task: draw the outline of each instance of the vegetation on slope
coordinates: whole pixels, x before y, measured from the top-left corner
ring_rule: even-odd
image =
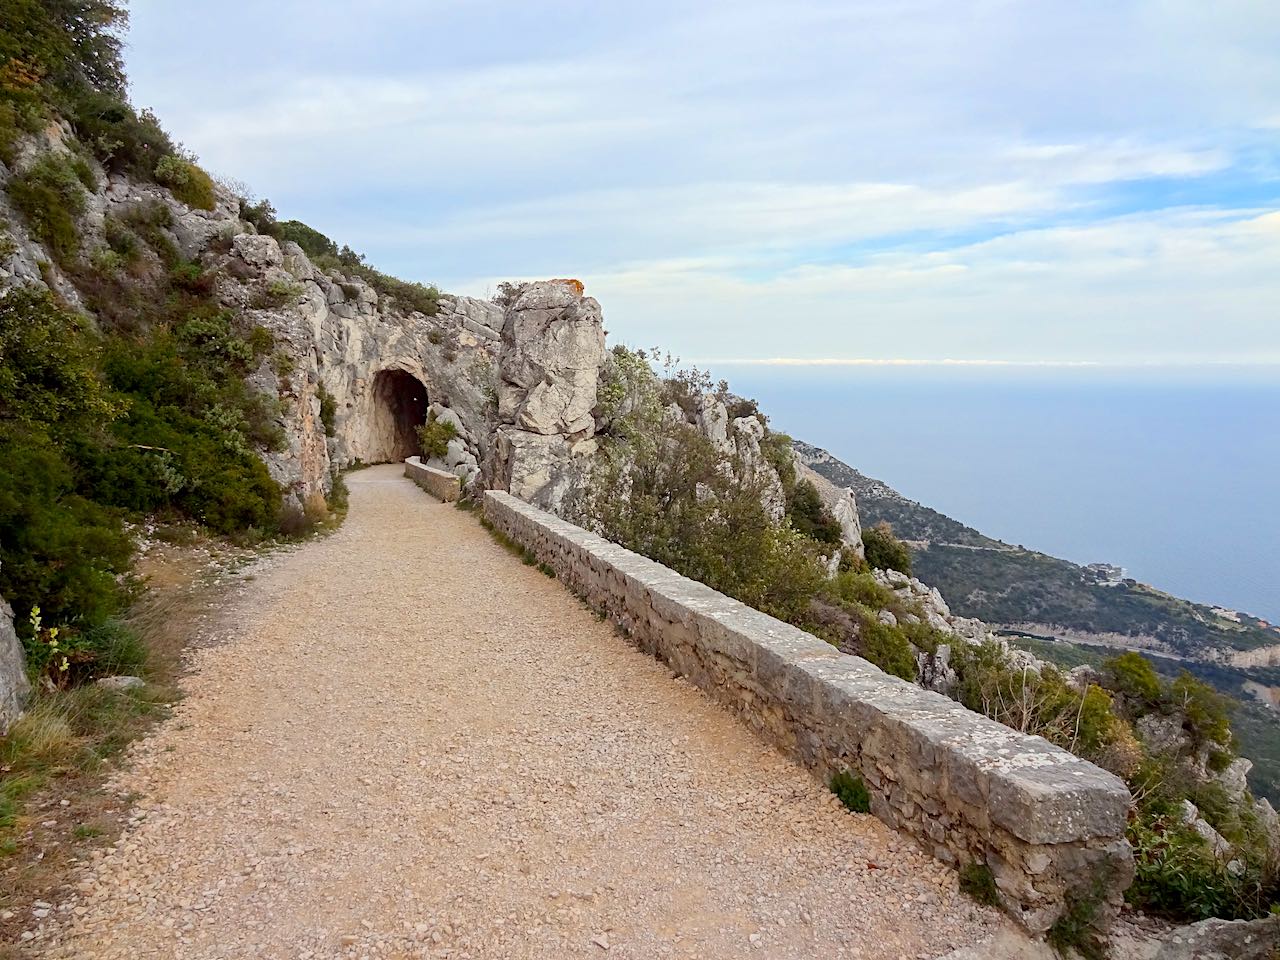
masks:
[[[17,286],[0,291],[0,592],[13,604],[24,641],[36,642],[29,615],[36,606],[63,648],[91,635],[126,606],[133,593],[128,577],[133,549],[125,525],[141,514],[196,521],[211,532],[249,540],[305,532],[315,521],[281,506],[281,493],[260,456],[284,443],[276,400],[250,389],[244,378],[274,352],[274,337],[241,310],[229,309],[215,297],[216,276],[198,262],[185,261],[168,231],[174,220],[169,206],[157,200],[112,206],[99,235],[82,227],[90,191],[99,188],[94,162],[135,182],[156,182],[189,207],[215,208],[216,190],[208,174],[166,135],[153,115],[128,104],[119,50],[128,12],[119,0],[0,0],[0,160],[13,165],[3,186],[30,235],[44,245],[91,313],[84,318],[51,292]],[[295,220],[277,225],[270,203],[245,204],[245,212],[263,231],[292,240],[366,278],[408,308],[434,312],[436,290],[386,277],[364,264],[362,258]],[[31,136],[64,120],[76,135],[52,150]],[[322,399],[322,420],[332,430],[332,398]],[[0,243],[16,249],[1,228]]]
[[[927,626],[922,614],[857,563],[845,560],[833,575],[822,558],[831,552],[829,517],[814,513],[814,501],[778,454],[776,434],[761,446],[767,462],[777,463],[788,505],[784,520],[775,523],[762,503],[767,484],[738,453],[718,450],[696,425],[702,396],[730,397],[697,370],[654,372],[645,353],[614,348],[600,393],[604,466],[593,473],[586,490],[570,508],[577,518],[608,538],[862,656],[904,679],[917,680],[921,664],[946,643],[957,679],[950,693],[966,706],[1021,731],[1043,737],[1125,778],[1136,800],[1129,835],[1138,856],[1138,879],[1129,895],[1134,905],[1178,919],[1261,917],[1280,899],[1280,850],[1247,796],[1238,801],[1225,796],[1215,776],[1235,757],[1226,700],[1188,673],[1164,680],[1136,653],[1111,659],[1095,677],[1070,677],[1054,667],[1027,670],[998,643],[967,644]],[[882,568],[911,569],[912,553],[887,525],[870,527],[865,542],[870,562]],[[1230,858],[1217,854],[1184,818],[1186,800],[1233,846]],[[1141,735],[1153,717],[1175,733],[1166,741]]]
[[[1244,650],[1280,642],[1280,634],[1249,617],[1238,624],[1214,614],[1210,607],[1185,601],[1130,579],[1114,586],[1102,584],[1077,564],[988,538],[977,531],[900,495],[879,481],[872,480],[815,447],[800,443],[795,446],[815,470],[839,486],[854,488],[865,527],[885,522],[906,541],[929,543],[914,554],[916,575],[940,590],[956,613],[999,625],[1040,624],[1077,634],[1110,634],[1155,640],[1166,649],[1186,657],[1206,658],[1223,649]]]

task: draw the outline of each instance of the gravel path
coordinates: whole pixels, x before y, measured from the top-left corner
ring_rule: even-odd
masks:
[[[227,642],[199,650],[178,715],[141,746],[113,786],[141,796],[130,829],[79,879],[78,894],[33,927],[50,956],[143,958],[500,957],[771,957],[930,958],[978,940],[1005,923],[957,893],[954,875],[868,816],[849,815],[813,777],[760,742],[691,686],[635,650],[555,582],[508,554],[468,514],[429,499],[389,466],[351,474],[351,514],[338,533],[263,560],[227,612]]]

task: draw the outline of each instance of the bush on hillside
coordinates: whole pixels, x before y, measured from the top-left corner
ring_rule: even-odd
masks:
[[[283,242],[290,241],[295,243],[311,258],[326,256],[337,257],[339,248],[330,238],[306,224],[296,220],[290,220],[279,223],[278,239]]]
[[[42,607],[46,623],[63,627],[91,626],[102,622],[122,607],[126,596],[117,578],[129,570],[133,546],[116,514],[77,494],[74,470],[52,439],[41,431],[7,423],[0,427],[0,593],[14,606],[20,631],[32,607]]]
[[[669,400],[687,384],[661,383],[642,356],[633,364],[614,356],[619,376],[624,378],[628,407],[610,427],[612,436],[587,488],[568,506],[571,513],[609,539],[656,560],[763,611],[793,622],[804,622],[811,601],[826,580],[815,543],[789,527],[774,522],[761,503],[762,488],[758,479],[742,479],[742,469],[727,468],[719,452],[700,432],[684,423],[674,423],[664,414]]]
[[[911,571],[911,553],[907,545],[897,538],[887,523],[880,523],[873,527],[863,530],[862,535],[866,561],[872,568],[893,570],[909,575]]]
[[[123,68],[121,35],[129,20],[126,4],[117,0],[59,0],[53,2],[30,0],[8,0],[3,5],[5,29],[0,32],[0,64],[16,61],[44,80],[56,91],[96,90],[123,97],[126,84]]]
[[[23,215],[36,239],[45,244],[59,263],[69,262],[79,251],[80,242],[77,223],[86,206],[86,188],[93,182],[83,159],[69,155],[47,153],[28,168],[12,178],[8,186],[9,197]]]
[[[161,158],[154,171],[154,178],[156,182],[169,188],[175,198],[192,208],[212,210],[216,207],[216,195],[213,182],[207,173],[191,160],[175,155],[169,155]]]
[[[437,419],[433,411],[428,417],[427,422],[419,426],[417,431],[421,452],[424,459],[435,459],[444,458],[447,453],[448,443],[458,435],[455,424],[451,421]]]
[[[320,406],[319,415],[326,437],[334,437],[336,432],[336,420],[337,406],[336,401],[324,385],[320,384],[317,388],[317,396]]]
[[[787,503],[787,517],[793,527],[801,534],[820,543],[837,546],[843,543],[843,531],[839,523],[823,503],[816,487],[811,481],[804,480],[795,484],[794,489]]]
[[[176,155],[177,147],[161,126],[155,115],[150,110],[136,111],[124,98],[87,90],[77,95],[69,104],[68,116],[79,138],[108,170],[144,182],[153,180],[157,166],[164,158]]]
[[[1128,651],[1108,660],[1104,666],[1108,687],[1125,697],[1127,701],[1143,710],[1158,706],[1162,697],[1162,685],[1159,677],[1150,661],[1137,652]]]
[[[97,430],[120,412],[121,402],[111,396],[98,368],[98,343],[83,319],[58,307],[49,294],[33,286],[15,287],[0,299],[0,405],[0,424],[39,430],[57,438]]]

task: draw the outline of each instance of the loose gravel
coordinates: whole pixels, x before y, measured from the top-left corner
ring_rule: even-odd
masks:
[[[814,777],[762,743],[693,687],[635,649],[555,582],[507,553],[466,513],[431,500],[389,466],[352,473],[350,516],[337,533],[262,560],[224,613],[225,642],[199,648],[177,715],[137,748],[112,789],[139,797],[126,833],[84,869],[73,896],[31,919],[27,945],[50,956],[86,958],[560,958],[933,958],[999,931],[1006,921],[958,894],[955,874],[870,817],[848,813]]]

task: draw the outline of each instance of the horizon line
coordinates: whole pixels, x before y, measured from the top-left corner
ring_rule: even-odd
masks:
[[[693,358],[689,362],[698,364],[728,366],[962,366],[985,367],[1052,367],[1075,368],[1179,368],[1183,369],[1205,367],[1269,367],[1280,366],[1280,359],[1171,361],[1163,360],[1129,361],[1044,359],[1018,360],[987,358],[950,358],[934,359],[857,357],[839,358],[772,357],[768,358]]]

